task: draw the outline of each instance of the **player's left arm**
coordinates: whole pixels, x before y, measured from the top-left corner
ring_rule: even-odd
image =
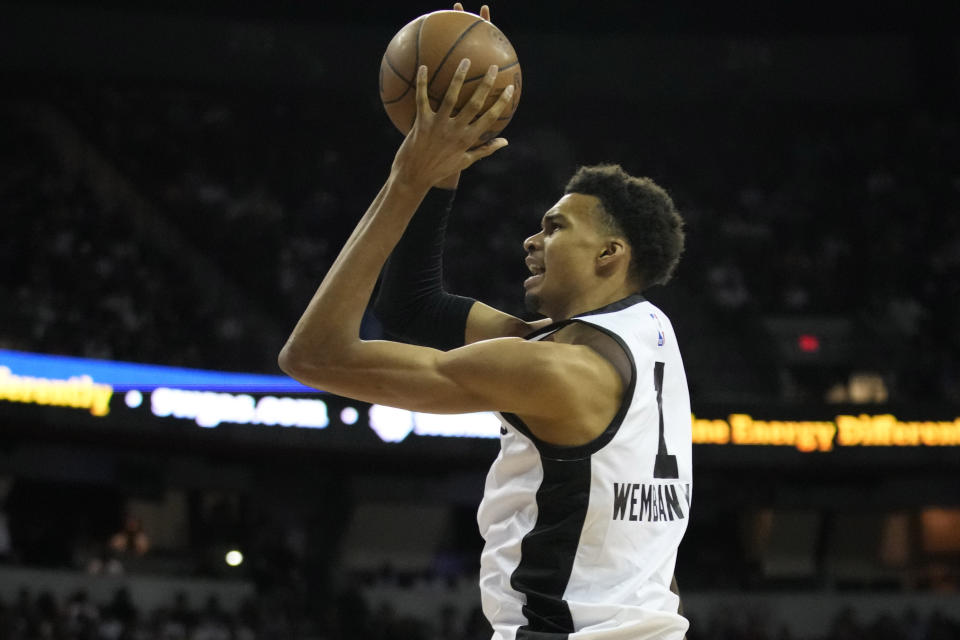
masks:
[[[582,444],[596,437],[588,418],[617,405],[621,388],[610,364],[589,347],[548,341],[529,341],[519,338],[496,338],[445,351],[390,341],[351,341],[343,343],[333,339],[324,346],[325,355],[319,358],[301,358],[290,349],[285,369],[291,376],[308,385],[363,401],[430,413],[463,413],[495,410],[506,411],[520,415],[543,440],[557,444]],[[547,425],[539,431],[536,425]]]
[[[305,377],[308,384],[321,385],[332,391],[357,395],[360,390],[346,383],[333,389],[335,380],[318,373],[318,363],[326,370],[336,370],[341,381],[351,377],[348,372],[376,367],[379,360],[385,366],[399,358],[428,358],[427,352],[408,353],[389,343],[369,343],[359,339],[360,322],[384,263],[431,186],[505,146],[507,141],[500,137],[476,147],[482,133],[490,129],[513,95],[509,86],[486,112],[480,112],[496,77],[496,67],[491,67],[467,104],[454,116],[453,110],[469,66],[466,60],[458,68],[438,110],[434,112],[428,103],[426,67],[419,68],[417,76],[417,119],[396,154],[388,179],[349,238],[295,327],[279,357],[281,369],[297,377]]]

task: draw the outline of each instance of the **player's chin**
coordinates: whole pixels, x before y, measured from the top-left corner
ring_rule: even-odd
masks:
[[[541,313],[541,298],[539,294],[528,291],[525,291],[524,296],[524,305],[527,310],[532,313]]]

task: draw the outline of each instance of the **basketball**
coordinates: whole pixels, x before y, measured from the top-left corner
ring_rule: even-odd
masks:
[[[416,117],[416,73],[419,65],[426,65],[428,73],[428,93],[431,107],[437,110],[461,59],[469,57],[471,64],[457,102],[455,112],[465,105],[491,65],[498,65],[498,75],[483,108],[488,109],[508,85],[514,84],[514,93],[511,101],[492,128],[481,135],[481,142],[496,137],[507,125],[514,115],[521,93],[521,69],[516,52],[504,34],[491,23],[474,14],[462,11],[442,10],[420,16],[400,29],[390,42],[382,58],[379,76],[379,89],[381,101],[391,121],[404,135],[411,129]]]

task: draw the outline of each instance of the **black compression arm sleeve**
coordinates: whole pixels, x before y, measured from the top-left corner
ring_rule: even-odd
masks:
[[[388,334],[408,342],[446,350],[464,345],[467,317],[475,300],[444,292],[442,282],[442,261],[447,219],[456,192],[431,188],[384,267],[378,294],[374,303],[374,312]]]

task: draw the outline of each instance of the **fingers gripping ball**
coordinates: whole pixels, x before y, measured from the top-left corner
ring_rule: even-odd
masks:
[[[404,26],[391,40],[381,61],[379,89],[382,103],[393,124],[405,135],[416,119],[416,73],[419,65],[426,65],[428,73],[428,92],[431,108],[437,110],[460,61],[469,57],[471,64],[457,103],[455,112],[467,103],[490,65],[498,65],[496,81],[483,107],[484,111],[492,105],[508,85],[513,84],[515,88],[511,101],[492,128],[481,136],[482,141],[496,137],[506,126],[514,115],[521,92],[521,70],[515,50],[504,34],[489,22],[472,13],[446,10],[423,15]]]

